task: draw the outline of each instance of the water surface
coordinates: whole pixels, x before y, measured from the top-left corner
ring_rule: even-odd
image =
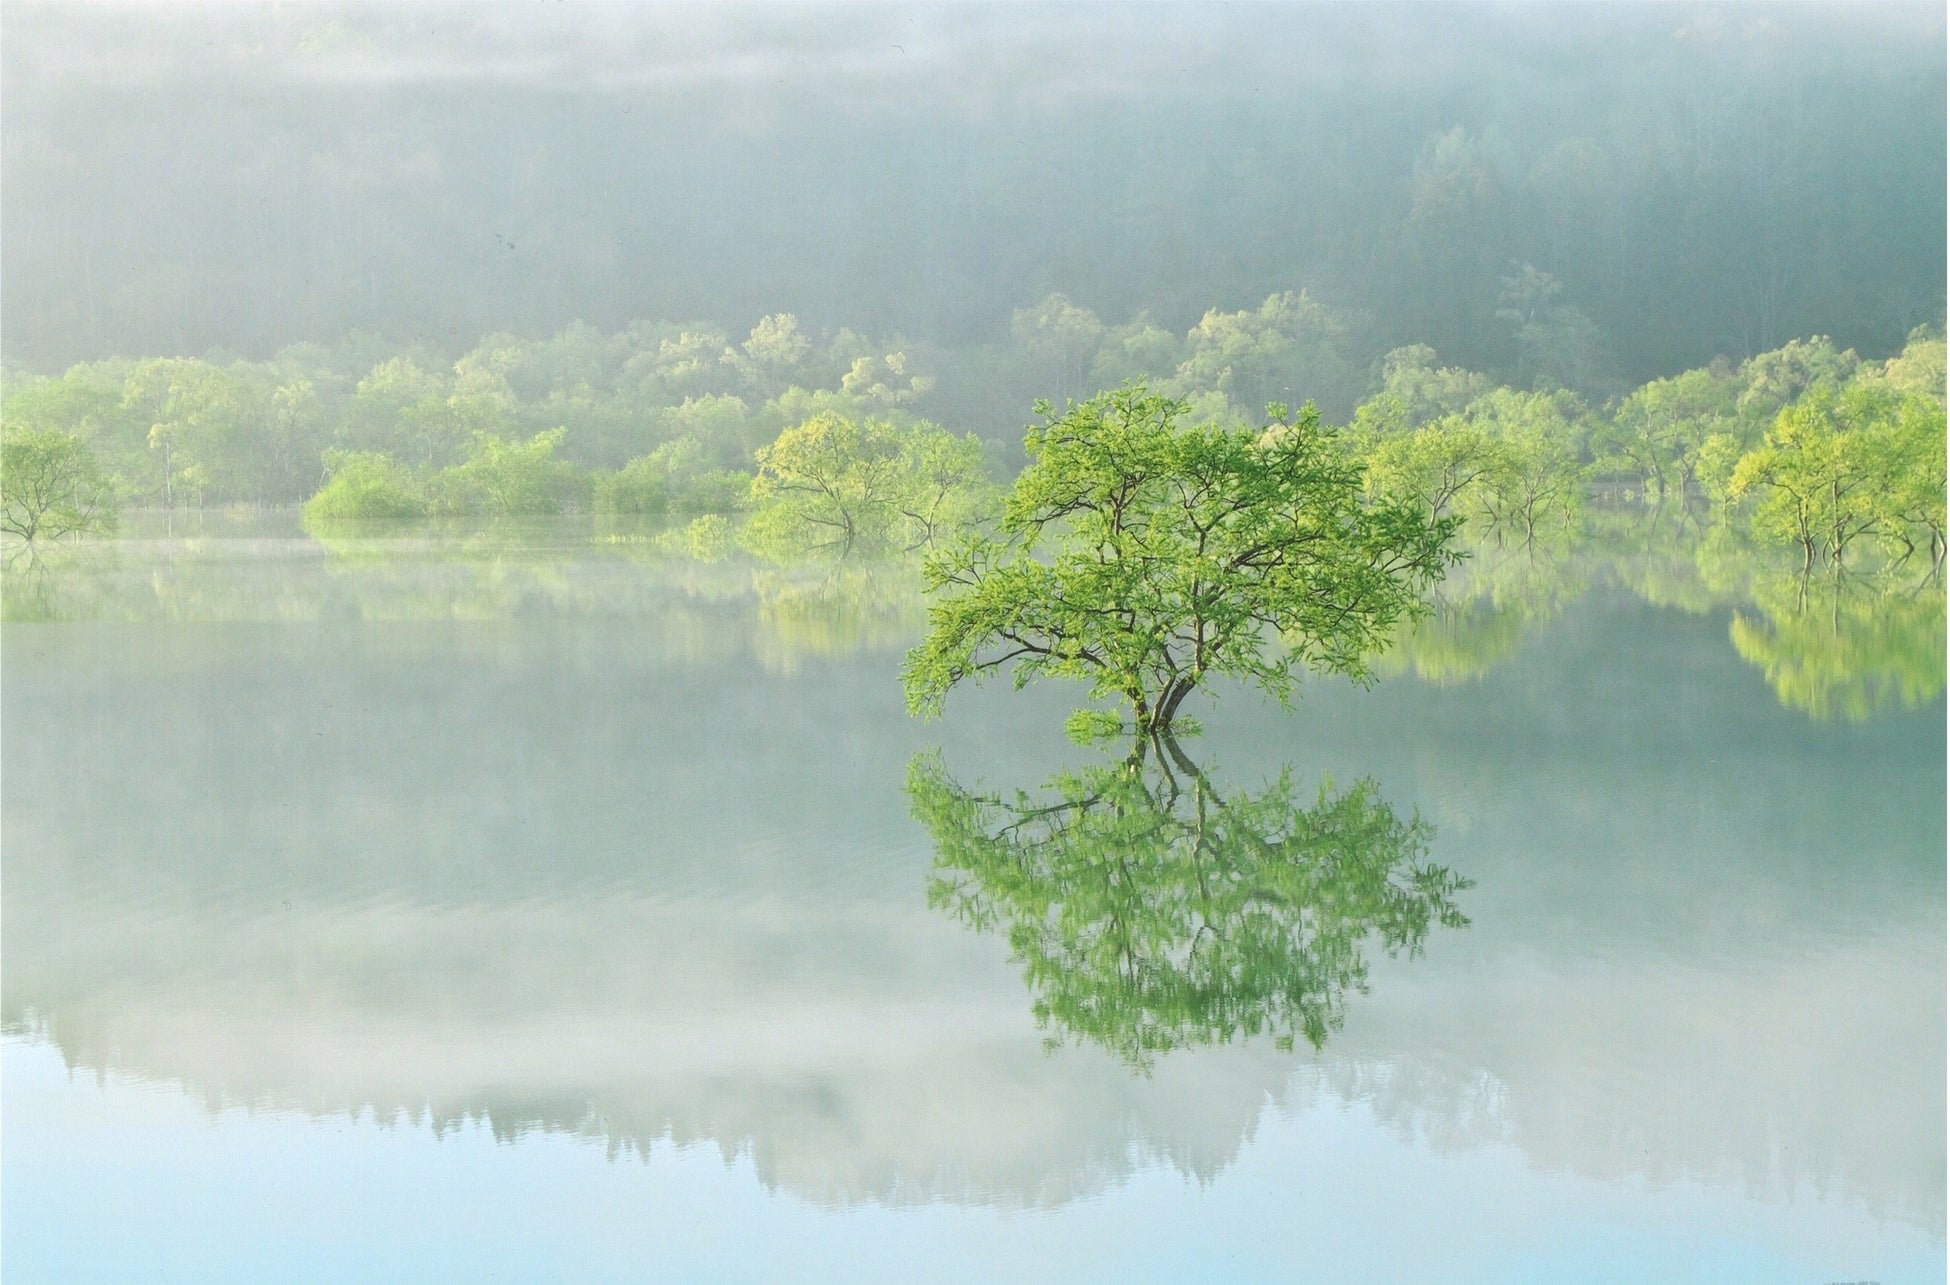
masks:
[[[1149,759],[1120,795],[1119,752],[1067,744],[1063,688],[957,693],[939,723],[904,717],[896,671],[922,620],[903,569],[700,564],[576,527],[320,541],[272,524],[130,539],[10,572],[4,641],[5,1271],[14,1280],[294,1279],[662,1278],[1934,1280],[1944,1272],[1944,729],[1941,592],[1920,609],[1782,596],[1772,581],[1636,552],[1480,563],[1373,689],[1317,681],[1291,713],[1222,691],[1181,766]],[[1010,827],[1050,803],[1077,824]]]

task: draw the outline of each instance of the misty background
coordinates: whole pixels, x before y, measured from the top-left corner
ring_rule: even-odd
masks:
[[[1821,332],[1869,356],[1895,352],[1913,326],[1943,319],[1945,263],[1945,31],[1942,5],[867,5],[47,5],[15,1],[1,19],[0,358],[45,374],[100,357],[223,353],[252,360],[359,331],[454,358],[494,331],[541,338],[575,321],[613,332],[637,318],[708,319],[737,335],[763,316],[790,311],[811,331],[854,326],[935,352],[945,406],[977,405],[952,384],[982,378],[978,349],[1009,342],[1011,315],[1056,291],[1111,323],[1135,316],[1181,336],[1210,308],[1252,309],[1273,292],[1304,290],[1346,319],[1348,355],[1363,366],[1405,343],[1431,344],[1446,362],[1520,379],[1509,282],[1529,268],[1562,286],[1548,301],[1593,394]]]

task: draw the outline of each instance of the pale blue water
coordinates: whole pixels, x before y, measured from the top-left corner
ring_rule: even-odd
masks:
[[[1366,945],[1367,985],[1321,1048],[1282,1052],[1267,1038],[1168,1053],[1140,1075],[1099,1046],[1039,1027],[1009,942],[928,908],[934,842],[902,791],[910,758],[932,746],[959,782],[1034,793],[1054,769],[1102,759],[1062,740],[1065,691],[958,693],[940,723],[906,720],[894,675],[916,621],[893,587],[687,566],[557,533],[450,556],[407,542],[365,559],[300,538],[135,542],[54,574],[28,612],[13,581],[4,639],[4,1268],[7,1280],[950,1279],[1921,1281],[1944,1275],[1944,710],[1940,686],[1850,721],[1793,707],[1729,639],[1729,607],[1655,608],[1605,575],[1473,675],[1314,685],[1291,715],[1226,692],[1189,750],[1223,790],[1257,792],[1285,765],[1299,782],[1373,780],[1391,807],[1432,823],[1428,856],[1473,882],[1456,897],[1469,926],[1430,929],[1417,958]]]

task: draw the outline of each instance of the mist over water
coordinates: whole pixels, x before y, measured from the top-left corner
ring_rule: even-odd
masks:
[[[240,1108],[460,1141],[477,1122],[517,1149],[568,1136],[661,1174],[688,1147],[748,1164],[763,1190],[846,1217],[951,1206],[1082,1218],[1164,1171],[1210,1184],[1298,1159],[1359,1112],[1358,1168],[1404,1146],[1495,1183],[1508,1156],[1528,1182],[1620,1185],[1752,1210],[1714,1215],[1725,1243],[1790,1244],[1751,1223],[1770,1209],[1813,1210],[1793,1254],[1853,1252],[1893,1265],[1942,1251],[1942,688],[1853,716],[1797,707],[1728,637],[1739,607],[1658,608],[1630,546],[1588,551],[1577,589],[1503,590],[1520,639],[1455,623],[1373,690],[1311,683],[1292,716],[1231,688],[1215,694],[1188,767],[1148,766],[1129,800],[1113,757],[1062,742],[1063,690],[976,692],[938,726],[901,719],[893,670],[920,625],[872,606],[905,588],[589,545],[572,523],[427,543],[348,540],[326,547],[272,530],[131,541],[49,565],[38,624],[7,624],[5,1018],[19,1067],[38,1046],[111,1086],[172,1084],[228,1122]],[[1255,881],[1253,851],[1289,832],[1352,854],[1369,841],[1410,847],[1383,860],[1405,890],[1414,864],[1440,864],[1461,883],[1421,885],[1458,913],[1401,937],[1370,913],[1365,873],[1319,876],[1279,984],[1306,988],[1258,1009],[1249,969],[1196,1002],[1184,1048],[1122,1024],[1122,982],[1092,970],[1092,929],[1027,941],[1012,918],[1045,878],[1072,907],[1104,904],[1170,959],[1180,896]],[[1212,847],[1096,903],[1083,829],[1037,820],[1020,868],[956,810],[958,790],[1045,808],[1056,790],[1117,862],[1118,835],[1211,813]],[[45,1236],[90,1217],[80,1206],[9,1237],[19,1262],[43,1262]],[[1319,1002],[1331,1020],[1282,1051],[1278,1006]],[[1375,812],[1312,811],[1320,806],[1368,788]],[[1352,965],[1359,983],[1299,980]]]
[[[1941,1280],[1945,1258],[1944,6],[1642,4],[9,4],[0,9],[0,627],[5,1269],[8,1280],[522,1279]],[[1288,709],[1245,685],[1273,671],[1208,655],[1121,724],[1069,678],[974,685],[939,608],[1001,569],[1060,638],[1043,656],[1117,655],[1183,598],[1217,605],[1168,639],[1227,637],[1265,667],[1316,648]]]

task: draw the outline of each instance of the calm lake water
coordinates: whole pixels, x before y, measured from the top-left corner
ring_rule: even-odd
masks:
[[[1179,765],[1068,744],[1069,689],[958,691],[937,723],[903,715],[897,668],[921,621],[906,571],[695,562],[568,525],[454,536],[316,541],[274,520],[96,545],[8,571],[4,653],[4,1274],[11,1281],[645,1279],[1942,1281],[1945,1267],[1945,729],[1942,594],[1868,600],[1738,571],[1708,543],[1479,561],[1372,688],[1313,682],[1291,713],[1222,690]]]

